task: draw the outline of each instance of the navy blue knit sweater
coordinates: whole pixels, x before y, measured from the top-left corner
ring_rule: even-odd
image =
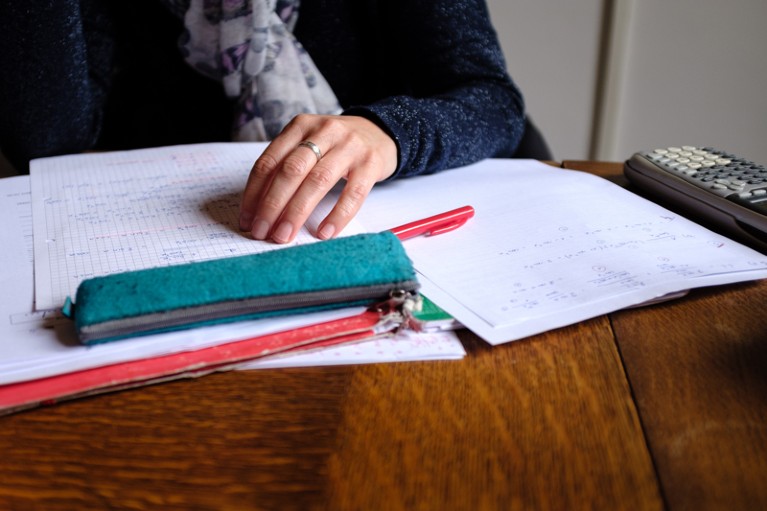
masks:
[[[122,149],[197,142],[229,140],[232,106],[219,84],[197,74],[184,63],[176,44],[183,26],[155,0],[112,2],[105,0],[30,0],[0,4],[0,148],[22,172],[31,158],[96,149]],[[393,137],[399,149],[399,165],[395,176],[417,175],[468,164],[490,156],[511,156],[522,135],[524,120],[522,96],[509,78],[484,0],[303,0],[295,33],[330,84],[347,114],[362,115],[374,121]]]

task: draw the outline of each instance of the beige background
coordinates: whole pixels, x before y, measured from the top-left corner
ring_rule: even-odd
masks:
[[[487,0],[513,77],[521,85],[531,114],[547,138],[557,159],[595,158],[621,161],[636,150],[671,145],[713,145],[767,165],[767,29],[767,1],[761,0],[539,0]]]

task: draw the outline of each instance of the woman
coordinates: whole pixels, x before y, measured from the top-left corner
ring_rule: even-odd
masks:
[[[356,213],[374,184],[383,180],[434,172],[497,156],[511,156],[523,133],[524,120],[522,97],[508,75],[484,0],[302,0],[213,1],[138,0],[130,2],[36,0],[27,2],[6,2],[1,8],[0,55],[0,148],[22,169],[31,158],[92,149],[116,149],[231,139],[233,117],[235,138],[272,138],[271,144],[255,163],[242,198],[240,226],[254,237],[284,243],[292,240],[318,202],[340,180],[347,180],[337,204],[320,225],[316,235],[323,240],[337,235]],[[273,68],[267,61],[251,77],[237,48],[258,46],[252,43],[265,32],[269,34],[262,49],[267,59],[296,36],[300,66],[311,88],[326,82],[332,98],[320,93],[316,104],[300,102],[270,118],[271,105],[287,105],[285,100],[256,104],[264,89],[259,85]],[[275,16],[254,31],[253,39],[238,32],[266,9]],[[264,114],[258,129],[248,129],[246,121]],[[181,46],[191,67],[183,63],[176,44],[183,33]],[[216,49],[200,58],[196,48],[207,45]]]

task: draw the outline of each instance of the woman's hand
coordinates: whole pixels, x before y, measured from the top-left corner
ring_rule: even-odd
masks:
[[[249,231],[256,240],[270,239],[278,243],[286,243],[292,240],[319,202],[341,178],[347,181],[336,204],[319,226],[316,234],[319,239],[329,239],[341,231],[359,210],[374,184],[387,178],[396,170],[397,152],[395,142],[374,123],[362,117],[352,116],[330,116],[303,114],[295,117],[271,143],[254,164],[245,188],[240,209],[240,230]],[[308,140],[318,148],[321,155],[316,154],[311,145],[298,145]]]

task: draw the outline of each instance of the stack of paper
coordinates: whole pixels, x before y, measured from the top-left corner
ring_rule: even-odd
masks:
[[[95,182],[108,188],[113,197],[92,187],[85,193],[87,178],[69,175],[76,187],[62,184],[61,188],[39,196],[38,206],[48,213],[63,202],[71,190],[76,190],[75,208],[57,210],[67,228],[53,227],[50,219],[39,231],[40,253],[33,258],[32,198],[29,176],[0,179],[0,214],[7,220],[5,229],[0,232],[0,278],[5,292],[0,297],[0,387],[89,369],[191,351],[360,314],[362,308],[225,325],[145,337],[91,347],[81,346],[76,339],[72,323],[57,311],[63,300],[87,276],[156,265],[274,249],[277,245],[246,239],[232,224],[237,212],[237,199],[248,169],[223,151],[220,159],[225,162],[214,169],[220,174],[228,172],[230,176],[212,180],[209,173],[195,185],[189,184],[198,168],[178,164],[175,174],[152,164],[152,158],[160,159],[179,152],[162,149],[153,154],[123,153],[108,156],[105,168],[114,167],[108,182],[109,170],[97,176]],[[270,367],[356,363],[462,358],[466,352],[452,331],[424,338],[405,333],[391,339],[356,343],[346,351],[337,346],[331,359],[319,351],[300,355],[284,355],[269,363]],[[140,182],[141,171],[149,167],[157,171],[147,178],[158,188],[176,197],[163,196],[149,207],[147,182]],[[52,158],[55,167],[88,168],[88,163],[103,155]],[[33,260],[37,262],[43,289],[34,305]],[[188,204],[180,207],[178,193],[180,187],[188,192]],[[303,232],[298,242],[315,241],[307,232]],[[209,215],[212,209],[226,215],[213,220]],[[252,157],[251,150],[238,152],[239,159]],[[148,208],[163,208],[163,214],[148,212]],[[131,222],[144,214],[139,227]],[[91,167],[98,173],[102,160]],[[131,164],[139,166],[132,175]],[[53,174],[51,181],[63,177]],[[230,201],[220,199],[228,193]],[[72,277],[73,287],[66,287]],[[134,176],[126,180],[125,172]],[[82,201],[84,192],[90,199]]]

